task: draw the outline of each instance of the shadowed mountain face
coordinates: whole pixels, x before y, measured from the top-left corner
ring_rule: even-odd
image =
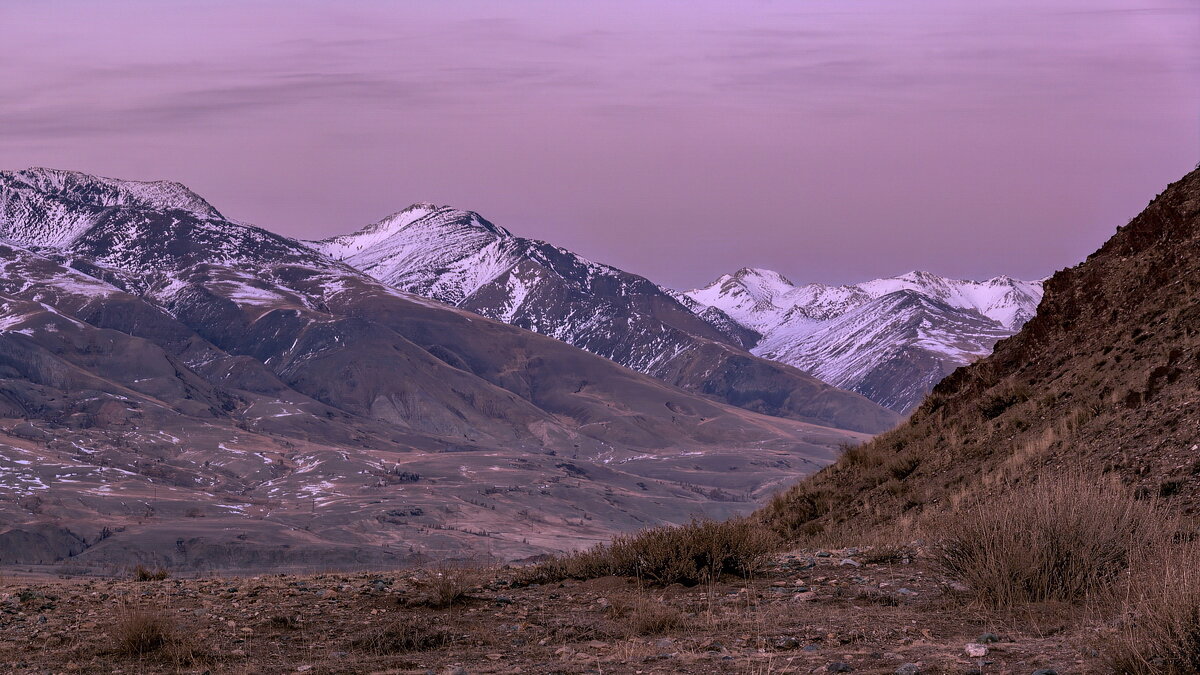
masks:
[[[855,451],[854,461],[840,461],[790,492],[764,514],[775,522],[812,531],[831,521],[854,521],[857,526],[919,512],[926,507],[950,503],[963,494],[978,495],[1049,469],[1075,468],[1087,471],[1117,473],[1147,496],[1158,496],[1183,513],[1192,514],[1200,503],[1200,408],[1196,404],[1200,383],[1200,168],[1170,186],[1083,263],[1055,274],[1047,282],[1039,312],[1014,336],[998,343],[993,354],[943,379],[907,423]]]
[[[642,277],[587,260],[571,252],[543,242],[521,238],[471,212],[419,203],[357,232],[313,243],[315,248],[358,269],[391,286],[448,303],[470,311],[561,340],[687,390],[757,412],[872,433],[892,427],[899,417],[855,394],[831,386],[791,366],[760,358],[746,351],[760,336],[729,318],[720,309],[699,306],[686,297],[673,294]]]
[[[0,267],[0,494],[0,563],[40,564],[69,555],[79,565],[109,565],[140,559],[193,568],[309,565],[376,566],[485,550],[510,558],[581,545],[652,522],[679,522],[698,512],[718,517],[744,511],[767,492],[832,460],[840,443],[860,441],[863,435],[757,414],[676,388],[556,340],[392,288],[293,240],[231,221],[181,186],[169,183],[128,183],[67,172],[33,170],[0,176]]]
[[[941,379],[958,368],[988,354],[997,341],[1014,333],[1034,314],[1042,295],[1041,284],[1000,277],[981,282],[954,280],[925,272],[913,272],[894,278],[874,280],[852,286],[796,285],[771,270],[745,269],[723,276],[707,286],[683,294],[698,306],[712,308],[764,337],[751,349],[754,354],[795,366],[835,386],[853,390],[888,408],[907,415]]]

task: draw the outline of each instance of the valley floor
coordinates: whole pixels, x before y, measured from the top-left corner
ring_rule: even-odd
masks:
[[[397,572],[150,580],[34,577],[8,572],[0,582],[0,673],[104,672],[267,673],[821,673],[1050,673],[1104,672],[1104,631],[1082,628],[1078,616],[1054,607],[1041,607],[1005,617],[974,609],[913,550],[849,549],[838,551],[797,551],[777,557],[756,579],[728,578],[713,586],[647,588],[634,579],[614,578],[521,586],[518,569]],[[462,590],[467,592],[448,606],[438,606]]]

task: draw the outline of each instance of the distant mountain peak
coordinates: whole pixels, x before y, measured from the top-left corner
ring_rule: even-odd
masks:
[[[778,272],[746,267],[707,286],[683,294],[701,306],[719,309],[734,321],[764,336],[752,353],[799,367],[836,386],[852,389],[900,412],[910,410],[936,382],[954,368],[987,353],[996,340],[1014,332],[1034,314],[1041,297],[1041,283],[1000,276],[984,281],[955,280],[925,270],[913,270],[897,276],[842,286],[813,283],[795,285]]]

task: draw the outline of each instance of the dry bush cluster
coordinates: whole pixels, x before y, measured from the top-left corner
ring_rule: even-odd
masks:
[[[157,581],[164,580],[170,577],[170,572],[164,568],[160,567],[148,567],[142,564],[138,564],[132,571],[132,577],[137,581]]]
[[[488,568],[464,564],[462,565],[444,565],[429,572],[424,581],[428,593],[419,603],[434,608],[443,608],[462,603],[467,599],[469,592],[479,587],[486,582],[491,572]]]
[[[1036,480],[1028,488],[1012,490],[972,506],[960,508],[934,519],[933,530],[940,542],[937,557],[938,566],[949,576],[965,583],[980,602],[999,609],[1029,602],[1080,600],[1109,589],[1140,553],[1172,536],[1171,521],[1150,502],[1136,501],[1130,492],[1114,480],[1092,479],[1076,474]]]
[[[158,612],[148,611],[130,611],[123,614],[111,628],[112,653],[120,656],[140,659],[153,658],[158,661],[179,666],[191,665],[200,659],[192,644],[180,632],[172,621]]]
[[[1119,622],[1119,631],[1109,664],[1117,672],[1138,674],[1163,673],[1179,674],[1200,672],[1200,543],[1188,542],[1153,551],[1146,564],[1131,576]]]
[[[598,545],[590,550],[557,558],[532,568],[525,581],[542,583],[566,579],[587,579],[613,575],[635,577],[652,584],[665,585],[676,583],[691,585],[715,581],[724,574],[751,575],[758,571],[765,560],[779,548],[780,540],[757,521],[741,518],[722,522],[699,520],[683,525],[652,528],[634,534],[615,537],[611,543]]]

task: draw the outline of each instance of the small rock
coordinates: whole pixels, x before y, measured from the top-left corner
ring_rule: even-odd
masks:
[[[826,668],[827,672],[834,673],[840,673],[851,672],[855,669],[848,664],[843,662],[830,663]]]
[[[815,554],[817,558],[818,557],[823,558],[827,558],[831,557],[832,553],[825,551],[819,551]]]
[[[1040,670],[1034,671],[1033,675],[1059,675],[1055,669],[1038,669]]]
[[[976,643],[969,643],[965,645],[964,650],[969,657],[976,658],[980,658],[986,656],[988,653],[988,648],[984,645]]]
[[[773,647],[778,650],[792,650],[797,649],[801,646],[799,640],[793,637],[779,637],[774,640]]]
[[[851,566],[857,568],[862,566],[862,564],[849,558],[843,558],[839,563],[840,566]]]
[[[918,675],[922,672],[918,663],[906,663],[901,665],[894,671],[896,675]]]
[[[299,666],[295,670],[295,672],[307,672],[313,670],[314,666],[308,664]]]

